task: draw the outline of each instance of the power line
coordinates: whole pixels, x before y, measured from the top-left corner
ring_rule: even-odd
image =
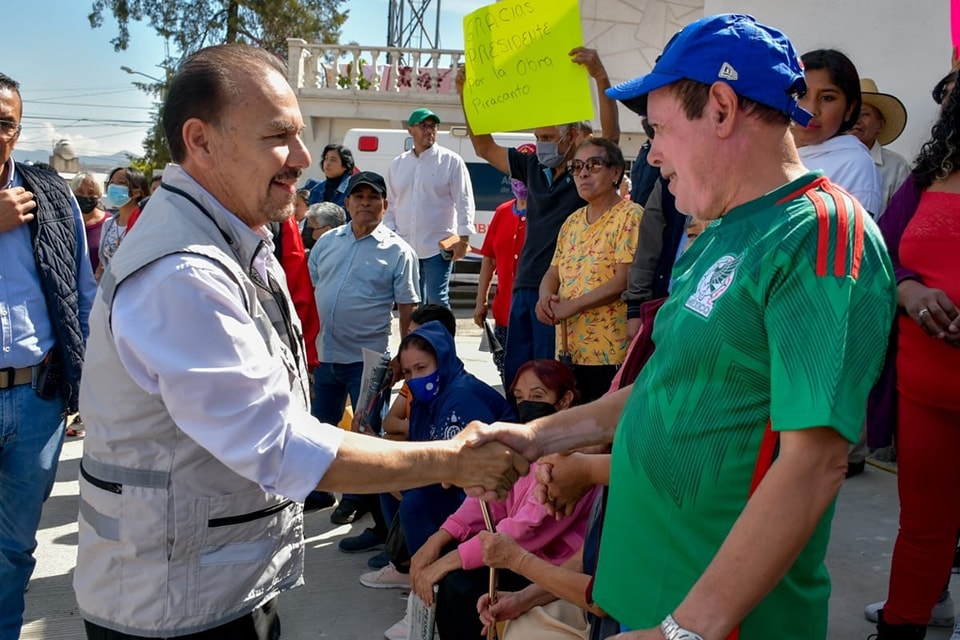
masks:
[[[123,109],[150,110],[156,108],[152,106],[146,107],[142,106],[122,105],[91,104],[83,103],[64,102],[52,101],[36,101],[31,104],[52,105],[82,107],[104,108],[115,109]]]
[[[154,121],[125,120],[117,119],[81,118],[74,117],[48,116],[24,116],[24,120],[40,120],[41,124],[46,121],[76,122],[78,123],[82,122],[96,124],[102,124],[106,125],[115,123],[137,125],[152,125]]]

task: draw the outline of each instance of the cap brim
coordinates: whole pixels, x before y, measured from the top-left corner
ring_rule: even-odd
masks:
[[[907,112],[902,102],[891,94],[867,92],[862,92],[862,103],[872,105],[882,113],[884,120],[884,128],[877,134],[877,141],[883,146],[890,144],[900,136],[905,128],[907,120]]]
[[[650,73],[619,84],[604,91],[607,96],[622,103],[629,109],[642,116],[646,116],[647,97],[650,92],[668,85],[684,78],[679,75],[658,73],[654,71]]]

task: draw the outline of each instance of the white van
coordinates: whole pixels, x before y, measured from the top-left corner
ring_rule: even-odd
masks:
[[[476,155],[466,129],[462,126],[439,132],[437,142],[441,146],[455,152],[463,158],[470,174],[476,206],[475,224],[476,232],[470,237],[471,251],[467,254],[466,260],[480,260],[477,252],[482,245],[489,224],[497,206],[513,198],[508,177]],[[389,164],[399,155],[413,147],[413,139],[405,129],[350,129],[345,135],[342,145],[352,150],[356,166],[361,170],[370,171],[385,175]],[[503,147],[516,147],[526,143],[535,143],[535,137],[529,133],[494,133],[494,140]]]

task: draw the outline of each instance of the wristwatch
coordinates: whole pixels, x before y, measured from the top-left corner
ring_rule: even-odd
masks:
[[[660,625],[660,630],[667,640],[704,640],[700,635],[692,631],[682,628],[675,620],[672,615],[667,615]]]

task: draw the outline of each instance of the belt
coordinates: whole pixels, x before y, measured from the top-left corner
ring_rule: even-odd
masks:
[[[33,372],[35,367],[17,368],[7,367],[9,368],[0,368],[0,391],[12,387],[31,383],[33,379]]]

